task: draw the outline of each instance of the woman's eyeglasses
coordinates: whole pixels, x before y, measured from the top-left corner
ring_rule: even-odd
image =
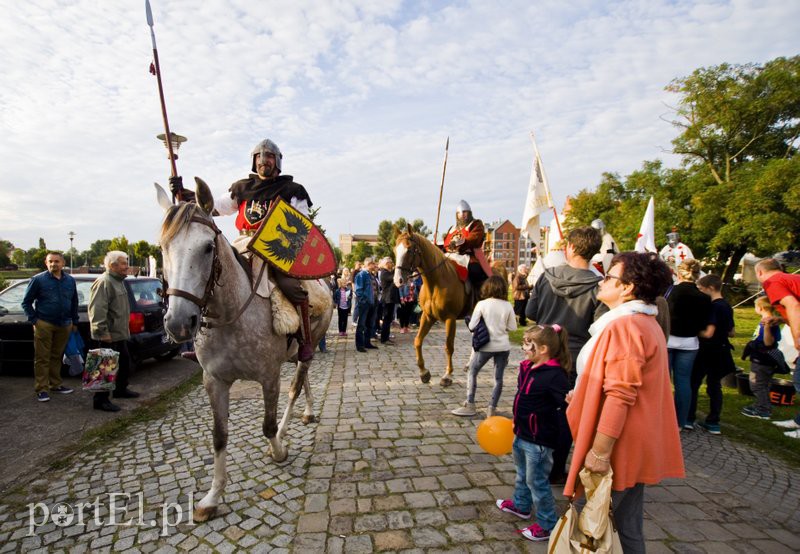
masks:
[[[603,280],[602,280],[604,283],[609,281],[611,279],[616,279],[621,280],[621,276],[617,276],[609,274],[606,274],[603,278]]]

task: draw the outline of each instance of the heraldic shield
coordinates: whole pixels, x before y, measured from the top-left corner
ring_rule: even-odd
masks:
[[[256,233],[248,244],[247,248],[285,274],[298,279],[315,279],[333,274],[336,270],[337,264],[335,255],[328,241],[316,226],[304,215],[292,207],[282,199],[278,199],[271,207]]]

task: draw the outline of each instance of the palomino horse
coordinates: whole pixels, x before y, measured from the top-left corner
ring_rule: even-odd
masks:
[[[429,382],[431,375],[425,367],[422,351],[423,341],[436,320],[443,321],[445,325],[446,335],[445,349],[447,357],[447,364],[445,372],[440,381],[440,386],[451,386],[453,368],[452,361],[457,317],[462,314],[466,301],[465,285],[460,280],[453,265],[440,249],[410,227],[397,237],[395,249],[396,263],[394,282],[397,287],[403,286],[414,269],[418,269],[423,281],[423,287],[419,296],[419,304],[422,310],[418,332],[414,341],[417,363],[420,373],[420,378],[423,383]]]
[[[279,425],[277,419],[281,364],[296,354],[296,346],[288,347],[287,336],[273,333],[273,317],[270,300],[254,294],[251,279],[236,259],[234,252],[212,219],[213,201],[209,187],[197,177],[196,203],[182,203],[173,206],[162,187],[156,184],[159,203],[166,211],[160,237],[165,275],[169,282],[169,305],[163,321],[167,332],[174,342],[185,342],[195,338],[196,355],[203,369],[203,381],[213,413],[214,475],[211,489],[198,504],[193,515],[196,521],[205,521],[215,514],[227,480],[226,467],[230,387],[237,378],[261,383],[264,400],[263,432],[270,444],[269,453],[276,462],[284,462],[289,452],[282,442],[297,397],[305,387],[306,402],[303,420],[307,424],[314,420],[313,401],[308,381],[309,362],[299,363],[289,391],[289,401]],[[328,328],[332,312],[330,304],[323,309],[319,318],[312,320],[312,334],[315,345]]]

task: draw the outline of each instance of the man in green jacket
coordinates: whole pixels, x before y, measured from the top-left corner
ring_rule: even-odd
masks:
[[[136,398],[140,394],[128,388],[130,360],[127,344],[130,335],[129,326],[130,308],[127,291],[123,282],[127,275],[128,263],[127,253],[119,251],[110,251],[105,255],[104,264],[107,270],[92,284],[88,309],[92,340],[96,341],[95,347],[108,348],[119,352],[119,367],[116,377],[116,387],[113,398]],[[121,408],[109,401],[109,392],[99,392],[94,394],[94,409],[116,412]]]

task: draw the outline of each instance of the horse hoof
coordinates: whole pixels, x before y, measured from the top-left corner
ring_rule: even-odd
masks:
[[[276,453],[274,448],[272,448],[272,445],[269,445],[267,452],[268,456],[272,458],[274,462],[279,463],[286,461],[288,457],[288,448],[283,448],[282,452]]]
[[[447,377],[443,377],[440,381],[440,386],[444,387],[448,387],[452,385],[453,382],[451,378]]]
[[[316,421],[315,415],[311,414],[312,415],[303,415],[301,419],[302,423],[306,425],[313,423]]]
[[[215,516],[217,511],[217,507],[215,506],[205,508],[201,507],[196,507],[193,513],[193,518],[194,522],[199,523],[203,523],[207,521]]]
[[[421,382],[423,383],[427,383],[430,381],[431,377],[430,371],[425,373],[420,375]]]

